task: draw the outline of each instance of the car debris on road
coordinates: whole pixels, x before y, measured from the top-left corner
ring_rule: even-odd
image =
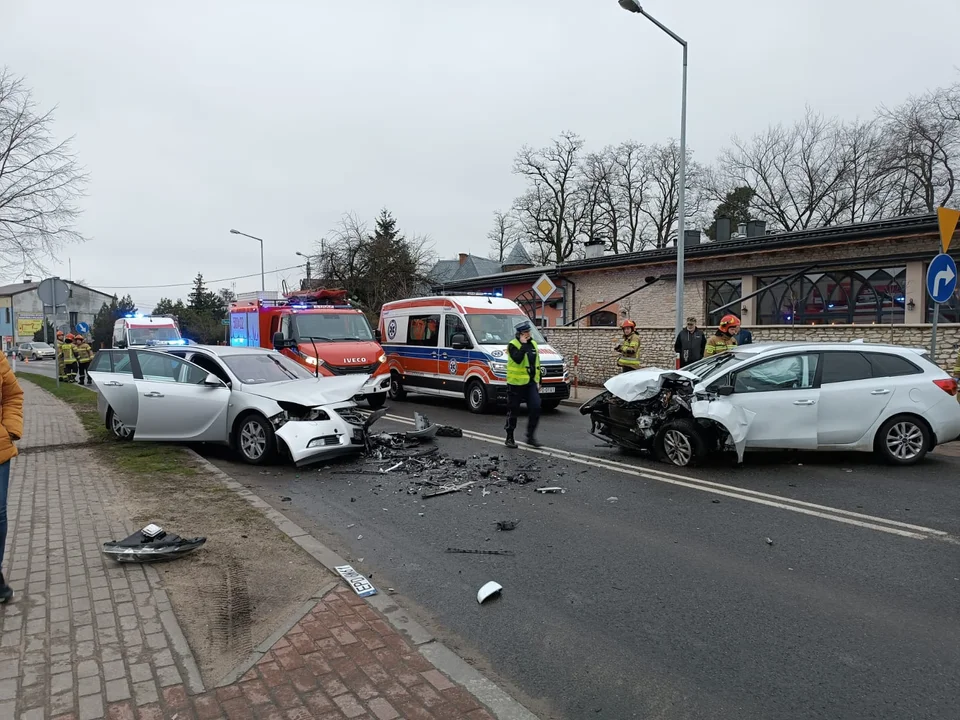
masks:
[[[477,599],[479,604],[483,604],[487,600],[501,593],[503,588],[498,582],[490,581],[483,585],[478,592]]]
[[[206,537],[183,538],[175,534],[169,534],[158,525],[151,523],[122,540],[105,542],[102,547],[102,553],[120,563],[138,562],[145,563],[165,561],[180,558],[203,546],[206,542]]]

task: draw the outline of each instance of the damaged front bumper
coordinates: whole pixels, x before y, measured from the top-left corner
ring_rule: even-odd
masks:
[[[387,413],[384,408],[371,413],[361,412],[352,404],[340,408],[328,409],[329,419],[308,421],[288,421],[275,431],[278,438],[284,443],[291,458],[297,466],[320,462],[329,458],[366,451],[368,428]]]

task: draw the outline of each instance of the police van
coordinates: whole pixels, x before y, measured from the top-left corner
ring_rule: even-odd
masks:
[[[514,301],[500,297],[481,295],[460,295],[416,298],[386,303],[381,310],[378,335],[387,358],[391,374],[390,397],[401,401],[408,393],[465,398],[471,412],[482,413],[496,405],[505,405],[507,401],[506,375],[507,345],[515,336],[515,325],[529,318]],[[535,326],[531,334],[539,347],[542,370],[541,396],[543,409],[555,409],[571,393],[566,362],[547,342]]]

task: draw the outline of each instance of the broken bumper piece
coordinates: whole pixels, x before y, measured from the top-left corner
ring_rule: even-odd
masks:
[[[102,553],[120,563],[147,563],[167,561],[182,557],[203,546],[206,541],[206,537],[184,538],[174,534],[169,534],[155,524],[151,524],[122,540],[103,543]]]

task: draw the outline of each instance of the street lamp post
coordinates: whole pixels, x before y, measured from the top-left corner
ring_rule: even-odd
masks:
[[[301,252],[296,252],[296,255],[302,257],[306,259],[306,265],[305,269],[306,273],[306,280],[310,282],[311,276],[311,262],[309,257]]]
[[[241,235],[256,240],[260,243],[261,257],[261,288],[262,292],[265,292],[265,280],[264,257],[264,243],[263,239],[239,231],[235,229],[230,229],[231,234]]]
[[[677,247],[676,296],[675,333],[679,334],[684,324],[684,281],[685,259],[685,209],[686,157],[686,125],[688,45],[686,41],[646,12],[636,0],[618,0],[619,5],[629,12],[641,14],[682,46],[682,85],[679,184],[679,209]]]

